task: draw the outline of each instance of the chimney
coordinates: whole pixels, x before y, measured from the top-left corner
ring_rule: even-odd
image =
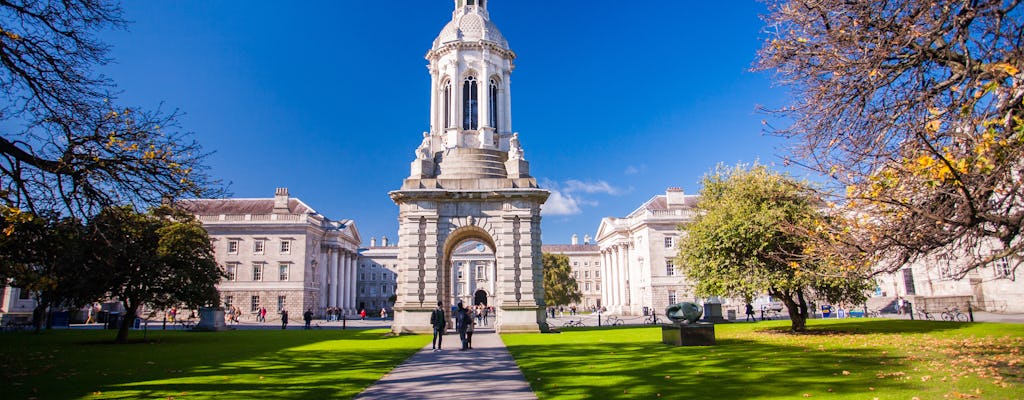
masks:
[[[287,188],[277,188],[275,191],[273,214],[287,214],[291,212],[288,205],[289,201],[289,192]]]
[[[675,187],[666,189],[666,199],[667,207],[671,209],[674,208],[682,208],[685,204],[685,194],[681,188]]]
[[[585,245],[589,245],[591,240],[591,238],[588,233],[587,235],[584,236],[584,243]]]
[[[375,237],[371,237],[370,240],[370,245],[369,245],[372,249],[372,247],[376,247],[376,239]]]
[[[383,247],[387,247],[388,245],[388,240],[387,236],[382,236],[381,241],[381,246]]]
[[[578,236],[577,234],[573,234],[571,238],[571,244],[574,245],[578,245]]]

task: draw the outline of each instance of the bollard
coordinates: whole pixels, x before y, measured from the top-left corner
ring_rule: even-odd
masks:
[[[914,313],[913,304],[909,302],[906,302],[904,306],[908,311],[909,317],[910,315],[910,320],[914,320]]]
[[[968,311],[969,321],[972,322],[976,321],[974,319],[974,318],[972,305],[969,301],[967,305]]]
[[[342,315],[342,319],[343,323],[342,329],[344,330],[346,329],[347,321],[347,317],[346,315]]]
[[[599,312],[597,322],[597,324],[599,328],[602,324],[601,323],[601,315]]]

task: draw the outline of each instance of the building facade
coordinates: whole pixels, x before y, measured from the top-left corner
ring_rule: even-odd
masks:
[[[673,260],[677,254],[676,245],[680,235],[679,224],[693,221],[697,196],[685,194],[680,188],[669,188],[664,195],[656,195],[624,218],[607,217],[602,219],[596,237],[601,257],[600,261],[602,282],[601,298],[609,312],[625,315],[639,315],[650,309],[660,313],[669,305],[683,301],[696,301],[692,287],[677,271]]]
[[[601,288],[602,256],[600,248],[597,244],[592,244],[589,235],[585,236],[583,244],[578,244],[578,236],[574,234],[570,244],[557,244],[543,245],[541,250],[545,253],[560,254],[568,257],[572,276],[576,281],[582,297],[579,303],[568,305],[583,310],[596,310],[604,306],[601,295]]]
[[[353,220],[330,220],[296,198],[290,198],[287,188],[278,188],[273,198],[241,199],[193,199],[180,201],[179,205],[196,216],[209,233],[217,262],[223,267],[227,277],[218,286],[224,306],[237,306],[250,319],[262,306],[267,309],[269,319],[285,310],[298,321],[307,308],[322,316],[328,307],[339,307],[345,314],[354,315],[357,311],[356,292],[357,260],[360,237]]]
[[[360,309],[365,309],[369,316],[379,316],[382,308],[390,315],[392,311],[393,303],[392,299],[397,289],[398,263],[398,246],[389,245],[387,237],[382,237],[379,246],[374,238],[371,238],[369,247],[359,250],[359,256],[358,260],[359,272],[356,283],[357,287],[357,304]]]

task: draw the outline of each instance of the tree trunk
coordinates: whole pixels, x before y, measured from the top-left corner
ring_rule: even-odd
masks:
[[[132,325],[136,316],[138,306],[129,306],[129,302],[125,301],[126,309],[125,314],[120,322],[116,339],[116,343],[122,344],[127,343],[129,329]]]
[[[33,327],[36,334],[40,333],[46,316],[46,311],[47,305],[42,302],[37,300],[37,304],[33,311]]]
[[[785,305],[791,320],[791,332],[806,332],[807,306],[802,291],[798,290],[794,293],[784,293],[780,292],[772,295],[779,298]],[[792,298],[795,293],[797,299]]]

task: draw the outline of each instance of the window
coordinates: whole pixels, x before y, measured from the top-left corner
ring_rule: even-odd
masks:
[[[277,299],[277,308],[278,312],[282,311],[284,309],[286,302],[286,296],[278,296]]]
[[[235,281],[237,277],[237,264],[236,264],[230,263],[232,264],[227,264],[225,268],[227,277],[225,278],[229,281]]]
[[[596,282],[598,283],[595,283],[595,290],[600,291],[601,289],[601,287],[600,282]]]
[[[26,289],[19,289],[19,294],[18,299],[21,300],[26,300],[30,299],[30,297],[31,291]]]
[[[463,271],[461,267],[458,267],[457,270],[457,279],[462,280],[463,278]]]
[[[256,295],[251,296],[250,312],[255,312],[258,310],[260,303],[260,296]]]
[[[1009,278],[1012,274],[1012,270],[1008,260],[1005,256],[995,261],[994,265],[995,271],[995,276],[999,278]]]
[[[672,260],[666,260],[666,276],[675,276],[676,274],[676,270]]]
[[[280,242],[280,253],[283,254],[290,254],[291,246],[291,241],[287,239],[285,239]]]
[[[591,291],[591,282],[586,282],[585,285],[585,290],[587,291]]]
[[[365,272],[361,272],[360,275],[360,280],[366,281],[366,277]]]
[[[600,270],[593,271],[595,272],[595,278],[600,278]]]
[[[227,250],[228,254],[238,254],[239,244],[239,240],[229,240],[227,243]]]
[[[600,263],[599,261],[595,261],[594,265],[596,266],[594,267],[600,267]]]
[[[497,131],[498,129],[498,92],[498,86],[497,82],[492,78],[489,83],[489,125]]]
[[[668,293],[668,303],[671,304],[676,304],[677,302],[677,295],[675,290],[669,290]]]
[[[579,279],[579,271],[573,271],[573,276],[575,279]]]
[[[584,266],[589,266],[589,262],[587,261],[585,261],[584,264]]]
[[[474,130],[479,128],[478,103],[478,85],[475,77],[470,76],[465,79],[463,86],[463,130]]]
[[[674,245],[674,237],[668,236],[664,238],[664,242],[665,248],[672,248]]]
[[[262,254],[264,253],[265,245],[265,240],[261,239],[258,239],[254,241],[254,243],[253,250],[254,254]]]
[[[584,271],[584,277],[586,278],[590,278],[590,271]]]
[[[486,279],[485,270],[483,265],[479,265],[477,266],[477,270],[476,272],[477,278],[481,280]]]
[[[252,269],[252,273],[253,281],[262,281],[263,265],[261,264],[253,264]]]
[[[361,286],[360,289],[360,294],[365,294],[366,290],[365,291],[365,286]]]
[[[224,302],[225,308],[229,308],[232,307],[233,303],[233,296],[226,296]]]
[[[371,275],[371,279],[372,281],[376,281],[377,279],[377,273],[372,273]]]
[[[279,265],[279,280],[282,281],[288,281],[289,279],[289,264],[283,263]]]
[[[444,120],[441,125],[446,128],[451,127],[452,118],[451,117],[451,103],[452,99],[451,86],[451,81],[446,81],[444,85],[443,94],[443,112]]]
[[[902,270],[903,272],[903,277],[906,295],[916,295],[916,291],[914,281],[913,272],[912,268],[907,268]]]
[[[388,293],[387,289],[387,285],[381,285],[381,292],[382,294],[386,294]]]
[[[574,261],[573,264],[573,266],[578,266],[579,264],[579,262],[578,261]]]
[[[456,293],[459,295],[465,295],[464,286],[462,283],[458,283],[457,286]]]

